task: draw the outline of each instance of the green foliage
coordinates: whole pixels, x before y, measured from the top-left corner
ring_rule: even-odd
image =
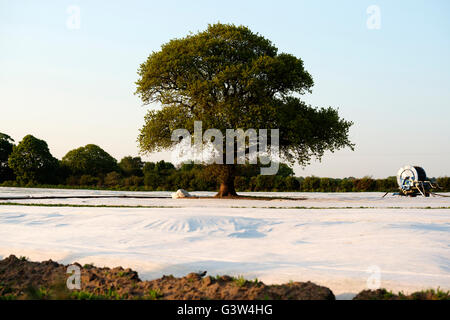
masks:
[[[142,130],[139,140],[143,150],[151,151],[172,146],[171,133],[176,128],[186,128],[192,132],[194,119],[203,121],[204,127],[222,130],[229,128],[266,128],[269,120],[274,118],[275,110],[272,103],[275,95],[285,95],[292,91],[300,93],[309,90],[313,83],[311,76],[304,70],[302,61],[289,54],[279,54],[270,41],[242,26],[216,24],[209,26],[206,31],[180,39],[175,39],[162,46],[161,51],[152,53],[140,67],[136,93],[140,96],[144,103],[160,102],[164,107],[161,111],[150,111],[146,118],[146,124]]]
[[[163,297],[163,295],[159,289],[154,290],[152,289],[150,290],[149,290],[148,294],[148,298],[151,300],[157,300]]]
[[[144,164],[142,161],[141,157],[134,157],[129,156],[122,158],[118,165],[121,171],[125,177],[136,176],[143,176],[143,168]]]
[[[55,174],[58,168],[58,160],[52,156],[45,141],[36,138],[31,135],[27,135],[23,139],[17,146],[14,146],[13,150],[9,157],[8,162],[9,166],[14,172],[18,180],[22,183],[48,183],[55,182]]]
[[[301,59],[287,53],[278,53],[278,49],[267,39],[245,27],[218,23],[208,26],[207,30],[178,39],[174,39],[163,45],[160,51],[152,53],[140,67],[136,93],[145,104],[158,103],[162,105],[162,109],[149,111],[145,118],[145,123],[138,138],[141,150],[145,152],[161,151],[175,145],[170,136],[175,129],[183,128],[193,132],[194,121],[202,121],[203,130],[215,128],[221,131],[224,137],[226,129],[249,129],[280,128],[280,154],[289,161],[306,165],[311,157],[321,158],[326,150],[332,151],[346,147],[354,148],[348,137],[348,132],[352,123],[340,118],[336,109],[330,107],[318,109],[308,106],[293,95],[300,95],[311,90],[313,80],[309,73],[305,70]],[[229,169],[216,170],[215,174],[221,182],[232,183],[234,166]],[[292,174],[282,168],[283,176]]]
[[[398,292],[398,294],[396,294],[383,288],[373,291],[366,292],[364,296],[360,298],[370,300],[450,300],[450,291],[444,291],[439,288],[435,289],[428,289],[415,292],[408,295],[402,292]]]
[[[98,177],[93,176],[85,174],[80,177],[78,181],[79,184],[85,186],[94,186],[99,184],[100,180]],[[73,175],[72,178],[73,180]]]
[[[254,191],[263,191],[273,187],[274,185],[275,180],[275,176],[263,175],[258,175],[256,178],[254,187]]]
[[[116,160],[99,146],[91,144],[69,151],[62,159],[62,164],[68,168],[72,174],[77,175],[84,175],[82,174],[97,176],[110,172],[119,170]]]
[[[17,296],[13,294],[7,294],[5,295],[0,295],[0,300],[7,301],[17,300]]]
[[[26,291],[26,295],[27,299],[36,300],[47,300],[51,299],[51,290],[47,288],[43,287],[38,287],[30,286]]]
[[[392,291],[388,291],[386,290],[383,295],[383,299],[390,299],[394,297],[395,296],[393,292]]]
[[[294,177],[288,176],[290,177],[286,177],[285,182],[286,186],[286,190],[294,191],[295,190],[299,190],[300,186],[299,180]]]
[[[4,297],[4,296],[12,294],[13,291],[9,284],[5,283],[0,283],[0,297]]]
[[[105,176],[104,183],[107,186],[113,187],[115,186],[119,186],[121,183],[121,175],[118,173],[114,171],[112,172],[110,172]]]
[[[317,108],[307,105],[297,97],[286,97],[279,105],[277,116],[277,122],[275,128],[280,128],[280,147],[281,155],[291,163],[295,161],[301,165],[308,165],[311,158],[321,159],[325,151],[333,151],[343,148],[348,147],[353,150],[354,146],[350,141],[348,137],[349,130],[353,123],[340,118],[337,110],[330,107],[326,108]]]
[[[251,178],[241,176],[237,176],[234,181],[236,190],[239,191],[247,191],[249,187],[250,179]]]
[[[116,290],[109,288],[106,294],[106,298],[108,299],[112,299],[119,300],[124,298],[123,296],[119,294]]]
[[[441,187],[443,191],[450,191],[450,177],[441,177],[436,179],[436,183]]]
[[[71,299],[80,300],[106,300],[107,298],[105,296],[92,293],[84,291],[73,291],[70,296]]]
[[[71,292],[69,298],[77,300],[121,300],[128,299],[128,294],[126,293],[121,295],[116,291],[110,288],[109,288],[106,294],[98,294],[85,291],[75,291]]]
[[[363,192],[376,190],[375,189],[376,187],[376,181],[373,179],[369,177],[364,177],[361,179],[356,179],[354,183],[355,189]]]
[[[167,176],[174,171],[175,171],[175,168],[173,164],[169,162],[165,162],[163,159],[155,164],[155,168],[154,169],[155,171],[158,175]]]
[[[142,186],[143,184],[144,179],[145,178],[136,176],[132,175],[134,176],[124,178],[123,180],[123,184],[124,186],[129,188]]]
[[[146,163],[143,168],[144,176],[144,184],[149,187],[153,190],[174,190],[170,186],[170,181],[177,180],[175,172],[177,172],[173,164],[169,162],[163,160],[156,163],[150,162]],[[180,188],[185,188],[180,183]]]
[[[237,286],[242,287],[247,283],[247,280],[241,275],[237,277],[233,277],[233,281]]]
[[[2,182],[8,180],[12,180],[15,178],[14,175],[13,170],[9,167],[8,163],[8,159],[13,150],[14,143],[13,145],[14,140],[9,136],[3,133],[0,133],[0,182]]]
[[[68,177],[65,185],[61,184],[57,185],[40,184],[26,185],[39,187],[78,188],[124,190],[174,191],[181,188],[190,191],[216,191],[218,186],[216,179],[210,172],[206,166],[189,164],[182,165],[179,169],[175,169],[172,164],[165,162],[158,166],[154,163],[150,162],[144,165],[144,177],[133,176],[123,178],[118,172],[112,172],[104,176],[81,175],[81,177],[73,176]],[[256,173],[260,170],[254,170],[247,166],[234,179],[236,190],[243,191],[318,192],[394,192],[398,190],[397,182],[395,177],[389,177],[385,179],[374,179],[367,177],[357,179],[352,177],[340,179],[323,177],[323,178],[316,177],[270,176],[261,176]],[[435,191],[450,192],[450,177],[441,177],[436,179],[443,188]],[[18,182],[6,181],[0,185],[10,187],[19,187],[24,185]]]
[[[292,168],[288,165],[284,163],[280,163],[279,166],[279,168],[277,174],[279,176],[286,177],[295,175],[294,174],[294,172]]]
[[[419,292],[416,292],[411,295],[411,298],[417,300],[450,300],[450,291],[444,291],[439,288],[435,289],[437,290],[431,289],[423,290]]]
[[[218,182],[210,166],[190,162],[182,164],[178,169],[171,163],[164,161],[143,163],[140,157],[124,157],[120,163],[120,170],[125,176],[121,175],[114,159],[97,146],[89,145],[69,152],[61,163],[56,159],[52,157],[45,142],[29,135],[25,137],[17,146],[12,146],[10,137],[0,133],[0,143],[6,141],[13,151],[8,159],[18,175],[16,181],[9,180],[0,182],[0,186],[11,187],[44,187],[101,189],[126,190],[173,191],[181,188],[190,191],[215,191],[218,187]],[[260,165],[238,165],[234,181],[237,191],[282,191],[321,192],[368,192],[372,191],[387,192],[393,192],[398,190],[396,177],[392,176],[385,179],[374,179],[370,177],[364,177],[360,179],[352,177],[341,179],[310,177],[293,177],[293,171],[288,164],[280,163],[280,170],[276,176],[259,176]],[[450,177],[440,177],[431,179],[432,183],[436,183],[442,188],[435,191],[450,192]],[[79,173],[84,170],[98,172],[97,174],[70,175],[71,171]],[[104,169],[113,167],[118,170],[104,173]],[[74,167],[83,168],[79,170],[69,165],[79,163]],[[133,172],[140,175],[128,175]],[[104,166],[103,162],[110,163]],[[101,156],[91,156],[96,154]]]

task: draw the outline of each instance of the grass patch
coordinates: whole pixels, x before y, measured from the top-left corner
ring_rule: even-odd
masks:
[[[0,301],[8,301],[17,300],[17,296],[13,294],[7,294],[5,295],[0,295]]]
[[[438,287],[436,290],[432,289],[423,290],[418,292],[413,293],[411,296],[412,299],[417,300],[425,300],[423,299],[430,300],[450,300],[450,291],[444,291],[442,290]]]
[[[247,282],[247,280],[241,275],[237,276],[239,277],[233,277],[233,280],[236,285],[240,287],[243,287]]]
[[[29,287],[26,291],[26,295],[27,299],[34,300],[47,300],[51,299],[52,296],[51,291],[50,289],[43,287]]]
[[[106,300],[107,298],[105,296],[92,293],[84,291],[73,291],[70,296],[72,299],[79,300]]]
[[[148,295],[147,297],[151,300],[157,300],[163,297],[163,296],[162,292],[158,289],[154,290],[152,289],[148,291]]]

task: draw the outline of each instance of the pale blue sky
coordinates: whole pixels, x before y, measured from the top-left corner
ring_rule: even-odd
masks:
[[[376,177],[395,175],[398,168],[406,164],[421,164],[430,176],[450,175],[450,1],[222,1],[40,1],[0,0],[0,131],[9,134],[18,142],[28,133],[47,141],[54,156],[60,158],[69,150],[90,143],[98,144],[119,160],[122,156],[139,154],[136,139],[147,109],[133,94],[137,68],[150,53],[172,38],[183,37],[190,31],[194,32],[205,29],[208,23],[216,22],[242,24],[270,39],[280,50],[301,57],[315,82],[312,94],[303,98],[313,105],[339,107],[342,116],[355,122],[350,134],[357,146],[354,152],[346,150],[326,155],[321,163],[315,162],[304,170],[296,167],[296,174],[338,177],[370,175]],[[378,5],[381,11],[381,29],[368,30],[366,9],[371,5]],[[71,30],[66,27],[69,5],[80,6],[80,29]],[[149,160],[170,159],[170,154],[154,154]]]

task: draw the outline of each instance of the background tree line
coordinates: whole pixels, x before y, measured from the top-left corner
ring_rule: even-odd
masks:
[[[178,189],[210,191],[216,191],[219,183],[203,165],[188,163],[175,167],[172,163],[163,161],[155,162],[145,162],[139,157],[127,156],[118,161],[98,146],[91,144],[69,151],[60,161],[52,156],[46,142],[28,134],[16,145],[10,136],[0,133],[0,186],[25,186],[29,187],[48,186],[79,188],[100,188],[122,190],[150,190],[169,191]],[[252,165],[245,165],[240,167],[234,182],[237,191],[289,191],[312,192],[360,192],[376,191],[385,192],[398,190],[395,176],[384,179],[374,179],[370,177],[356,178],[352,177],[340,179],[336,178],[302,177],[295,177],[292,169],[287,164],[281,164],[277,175],[271,176],[265,176],[259,175],[259,167]],[[450,191],[450,177],[441,177],[433,180],[441,186],[443,191]]]

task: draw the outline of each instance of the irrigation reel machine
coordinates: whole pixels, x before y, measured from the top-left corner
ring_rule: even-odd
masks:
[[[394,194],[394,195],[409,196],[414,197],[418,195],[421,195],[425,197],[429,197],[431,195],[436,195],[430,190],[435,189],[440,187],[436,184],[434,184],[428,180],[425,170],[421,167],[417,166],[406,165],[398,170],[397,177],[397,181],[399,188],[400,192]]]

